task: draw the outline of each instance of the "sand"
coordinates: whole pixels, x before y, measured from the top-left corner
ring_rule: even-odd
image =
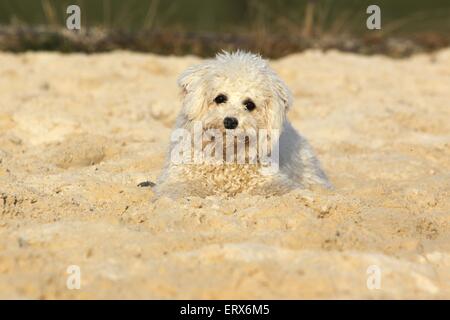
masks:
[[[379,56],[368,57],[342,53],[309,51],[270,62],[292,89],[296,99],[288,118],[310,140],[335,187],[334,191],[312,190],[295,191],[279,197],[193,198],[174,201],[164,197],[151,203],[152,189],[136,187],[138,183],[148,180],[155,181],[162,167],[172,125],[180,106],[176,77],[183,69],[201,60],[195,57],[170,57],[124,52],[91,55],[46,53],[0,54],[0,298],[187,298],[269,298],[450,298],[450,48],[430,55],[418,55],[401,61]],[[81,289],[67,288],[68,266],[80,267]]]

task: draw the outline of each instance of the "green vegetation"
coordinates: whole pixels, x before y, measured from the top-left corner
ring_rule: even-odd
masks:
[[[314,17],[312,23],[314,32],[344,32],[360,33],[367,32],[365,25],[366,14],[365,10],[369,4],[378,4],[382,9],[383,27],[390,32],[407,32],[430,31],[450,32],[450,0],[380,0],[376,1],[370,0],[276,0],[272,1],[246,0],[126,0],[0,0],[0,24],[51,25],[63,25],[66,17],[65,10],[69,4],[78,4],[82,9],[84,27],[97,26],[132,30],[152,28],[168,28],[193,31],[228,32],[267,30],[274,32],[282,32],[286,30],[301,29],[305,27],[305,15],[308,2],[312,4]]]
[[[270,56],[277,56],[311,47],[332,48],[363,53],[389,53],[393,47],[388,40],[394,38],[402,38],[399,45],[396,41],[393,55],[403,56],[414,52],[439,48],[449,44],[450,26],[450,0],[442,0],[265,0],[65,0],[0,0],[0,35],[0,50],[20,50],[102,51],[119,48],[164,53],[208,55],[220,48],[241,48],[256,49]],[[78,4],[81,8],[82,29],[77,39],[64,33],[66,9],[69,4]],[[366,27],[366,9],[371,3],[381,6],[382,31],[369,31]]]

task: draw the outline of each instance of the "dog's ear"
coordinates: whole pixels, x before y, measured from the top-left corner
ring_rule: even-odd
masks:
[[[272,77],[272,89],[273,87],[272,98],[268,112],[268,129],[277,129],[281,131],[287,112],[290,108],[292,104],[292,96],[291,92],[284,82],[275,74]]]
[[[205,63],[198,65],[190,67],[181,74],[177,82],[182,91],[183,99],[184,97],[183,106],[183,111],[186,116],[191,120],[196,118],[201,111],[203,107],[206,102],[205,97],[205,86],[206,76],[211,67],[209,62],[205,62]]]
[[[196,88],[204,78],[207,72],[210,68],[210,64],[207,62],[201,64],[190,67],[183,72],[178,79],[177,83],[181,89],[183,94],[186,94],[196,89]]]

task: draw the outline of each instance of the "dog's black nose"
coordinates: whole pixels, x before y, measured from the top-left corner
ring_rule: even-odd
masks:
[[[238,125],[238,120],[236,118],[232,117],[226,117],[224,120],[224,127],[227,129],[235,129]]]

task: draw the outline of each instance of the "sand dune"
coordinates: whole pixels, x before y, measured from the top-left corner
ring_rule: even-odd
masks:
[[[42,53],[0,54],[0,298],[416,298],[450,298],[450,48],[431,55],[422,55],[403,60],[329,52],[308,51],[271,62],[293,91],[296,99],[289,116],[295,126],[310,140],[335,187],[335,191],[307,190],[270,198],[238,196],[234,199],[194,198],[175,201],[166,198],[150,203],[151,189],[137,187],[138,183],[147,180],[155,181],[161,169],[172,125],[180,105],[175,79],[184,68],[200,60],[194,57],[179,58],[122,52],[95,55]],[[81,271],[81,289],[69,290],[66,285],[69,265],[78,265]],[[381,276],[380,288],[371,290],[367,286],[371,266],[377,266]]]

